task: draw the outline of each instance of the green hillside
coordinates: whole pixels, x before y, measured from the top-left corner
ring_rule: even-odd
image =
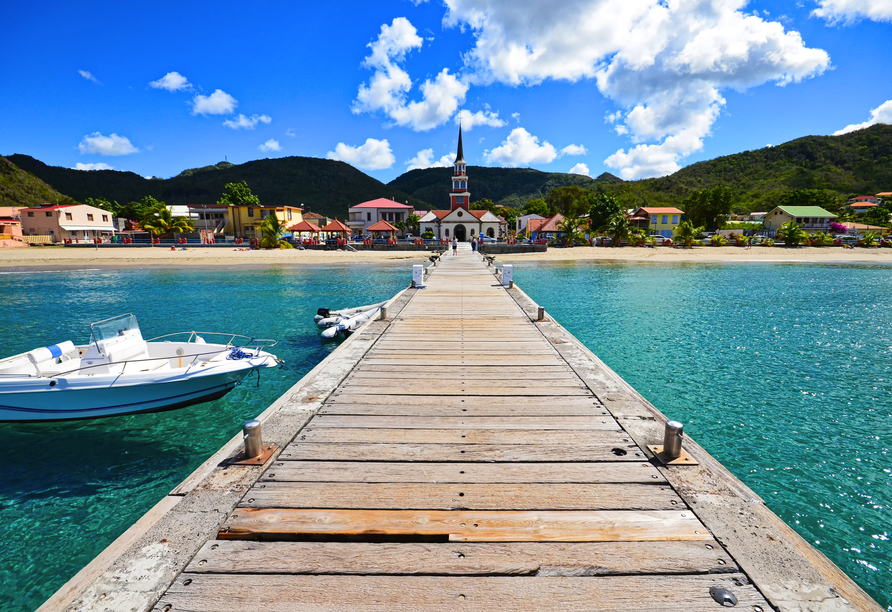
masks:
[[[391,186],[385,185],[343,162],[303,157],[292,157],[258,160],[239,165],[224,163],[186,171],[169,179],[146,179],[134,173],[108,170],[82,171],[49,166],[27,155],[11,155],[9,160],[63,192],[81,201],[89,197],[102,198],[121,203],[140,200],[148,194],[168,204],[199,204],[216,202],[222,194],[226,183],[246,181],[252,192],[258,196],[262,204],[279,204],[303,205],[305,209],[328,216],[344,218],[350,205],[377,198],[393,198],[397,201],[425,208],[426,204]]]
[[[619,196],[627,205],[679,205],[694,190],[724,185],[731,187],[736,205],[751,211],[772,209],[780,194],[799,189],[822,190],[840,200],[856,195],[892,191],[892,125],[877,124],[869,128],[840,136],[809,136],[776,146],[722,157],[690,165],[669,176],[611,185],[606,191]]]
[[[608,173],[596,179],[581,175],[543,172],[531,169],[512,169],[469,166],[467,170],[472,201],[488,199],[501,206],[519,208],[531,200],[545,197],[549,191],[557,187],[576,185],[589,188],[598,182],[622,182]],[[435,209],[448,209],[450,205],[449,195],[453,168],[430,168],[409,171],[387,184],[425,202]]]
[[[60,193],[43,181],[21,169],[4,157],[0,157],[0,206],[34,207],[44,203],[59,204],[76,204],[73,199]]]

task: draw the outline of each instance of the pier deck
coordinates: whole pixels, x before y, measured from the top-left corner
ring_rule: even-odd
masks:
[[[721,607],[709,593],[715,586],[734,594],[741,610],[881,610],[840,571],[773,515],[756,495],[689,439],[685,447],[701,465],[663,467],[645,446],[661,442],[663,417],[554,321],[534,322],[536,307],[519,289],[504,289],[475,254],[445,255],[424,289],[408,291],[398,312],[366,339],[355,360],[299,433],[293,431],[276,459],[240,489],[238,501],[159,598],[153,601],[156,612],[280,611],[577,610],[715,610]]]

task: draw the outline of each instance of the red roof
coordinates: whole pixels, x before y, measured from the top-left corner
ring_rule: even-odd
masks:
[[[391,209],[393,208],[402,209],[411,209],[414,207],[398,203],[393,200],[382,198],[377,199],[361,203],[350,208],[387,208]]]
[[[54,205],[52,206],[47,206],[32,208],[22,208],[21,211],[27,211],[48,210],[57,210],[66,208],[78,205]]]
[[[307,212],[302,215],[304,219],[320,219],[325,218],[321,215],[316,213],[311,212]]]
[[[387,222],[382,220],[367,228],[367,231],[392,231],[394,232],[399,231],[397,228]]]
[[[332,232],[351,232],[350,228],[343,223],[336,219],[324,227],[321,231]]]
[[[306,232],[316,232],[320,231],[318,227],[306,221],[302,221],[288,228],[289,231]]]
[[[451,210],[433,210],[429,212],[431,212],[436,215],[439,219],[442,219],[452,212]]]

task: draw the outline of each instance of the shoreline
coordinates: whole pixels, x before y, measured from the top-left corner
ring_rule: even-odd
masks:
[[[425,260],[429,254],[419,251],[310,251],[288,250],[247,251],[195,248],[183,252],[149,248],[93,250],[60,248],[31,247],[0,249],[0,273],[15,273],[72,271],[94,269],[132,269],[226,268],[235,267],[260,268],[276,265],[311,266],[392,263]],[[496,255],[500,262],[514,264],[552,262],[617,264],[622,263],[696,263],[707,264],[730,263],[855,263],[892,264],[892,249],[876,248],[843,249],[838,247],[757,247],[749,249],[738,247],[696,247],[692,249],[624,247],[618,248],[588,247],[552,248],[544,253],[523,253]]]

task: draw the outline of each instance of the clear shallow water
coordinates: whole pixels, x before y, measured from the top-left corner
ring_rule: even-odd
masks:
[[[682,421],[688,433],[765,500],[768,506],[886,607],[892,604],[892,308],[892,268],[887,266],[814,264],[636,265],[550,264],[516,266],[515,279],[528,294],[667,416]]]
[[[312,318],[317,308],[349,306],[389,299],[411,280],[411,266],[406,263],[392,266],[332,266],[296,269],[280,267],[257,270],[126,270],[53,273],[0,274],[0,336],[6,340],[2,357],[69,339],[78,344],[89,341],[89,323],[126,312],[136,314],[145,338],[182,330],[230,332],[280,340],[273,352],[286,361],[286,369],[263,370],[259,389],[253,377],[221,399],[172,412],[75,422],[39,424],[0,424],[3,454],[0,488],[0,608],[6,612],[34,610],[239,430],[242,423],[256,416],[335,348],[336,344],[321,344]]]

